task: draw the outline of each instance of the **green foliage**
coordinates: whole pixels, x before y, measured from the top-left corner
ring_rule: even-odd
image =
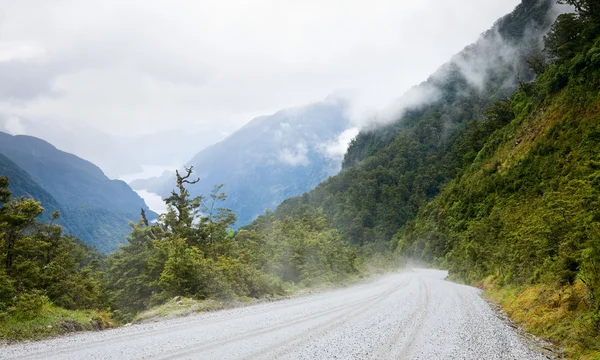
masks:
[[[96,252],[72,237],[63,235],[61,227],[54,224],[60,215],[57,211],[49,215],[50,224],[39,223],[37,219],[44,210],[38,202],[29,198],[12,198],[7,177],[0,177],[0,261],[0,328],[7,329],[0,334],[4,338],[16,338],[34,336],[27,332],[28,328],[19,326],[18,322],[36,324],[46,318],[50,324],[58,319],[43,311],[59,306],[64,309],[101,309],[105,304],[105,294],[103,276],[99,271],[100,257]],[[56,333],[58,332],[45,330],[41,333],[47,332]],[[60,315],[65,315],[65,310]]]
[[[44,296],[38,291],[32,291],[32,292],[23,294],[15,297],[13,301],[14,305],[9,310],[9,314],[17,319],[28,320],[32,319],[36,317],[41,313],[43,306],[50,303],[48,297]]]
[[[597,232],[600,227],[600,134],[598,111],[600,107],[600,41],[598,29],[599,2],[595,0],[568,0],[578,12],[559,16],[546,38],[546,60],[542,51],[534,53],[538,60],[529,62],[538,78],[531,82],[522,78],[512,95],[497,92],[497,82],[505,81],[507,73],[498,67],[480,90],[472,90],[459,72],[449,66],[446,77],[435,85],[441,90],[440,100],[422,108],[408,111],[402,120],[382,128],[363,132],[353,141],[344,160],[344,170],[303,196],[286,201],[273,213],[260,218],[249,229],[258,231],[245,235],[258,241],[266,234],[273,234],[286,245],[268,256],[281,266],[271,269],[285,280],[302,281],[310,278],[311,261],[320,256],[305,257],[311,246],[304,239],[316,239],[334,228],[345,241],[359,246],[359,257],[373,247],[381,255],[389,248],[408,258],[448,267],[453,278],[475,284],[491,276],[496,287],[522,287],[543,286],[577,294],[578,303],[566,302],[560,311],[568,312],[554,324],[550,321],[543,323],[554,334],[566,334],[562,326],[578,328],[563,339],[573,349],[582,349],[600,337],[600,239]],[[501,28],[515,34],[516,24],[525,24],[521,15],[545,2],[527,1],[512,16],[499,22]],[[298,225],[320,210],[327,225],[313,234]],[[546,310],[550,300],[532,305]],[[300,242],[293,236],[301,233]]]
[[[0,175],[11,178],[10,189],[14,195],[35,198],[46,210],[38,219],[44,222],[50,222],[52,212],[59,211],[62,217],[54,223],[62,226],[65,232],[75,236],[105,253],[113,251],[124,241],[129,229],[128,224],[132,219],[136,219],[140,207],[147,208],[142,199],[123,182],[109,179],[94,165],[73,155],[60,151],[44,141],[30,136],[13,136],[0,132]]]
[[[219,207],[219,203],[225,200],[226,196],[220,192],[221,186],[217,186],[208,198],[200,197],[191,198],[186,185],[194,185],[199,180],[191,180],[192,168],[184,175],[176,174],[177,189],[165,200],[170,210],[161,216],[156,224],[149,224],[143,212],[142,218],[132,229],[128,245],[111,255],[107,261],[112,306],[121,317],[128,319],[138,312],[177,296],[182,296],[197,299],[227,299],[247,297],[260,297],[270,294],[282,294],[283,287],[280,279],[264,273],[252,259],[257,259],[256,252],[259,248],[251,246],[251,242],[235,241],[234,234],[229,228],[235,221],[235,215],[228,209]]]
[[[228,289],[224,288],[224,284],[220,284],[219,277],[211,260],[206,258],[201,250],[197,246],[188,247],[185,239],[178,239],[166,240],[171,242],[168,247],[168,256],[163,271],[160,276],[159,281],[159,285],[164,294],[169,297],[178,296],[192,296],[197,298],[204,299],[212,295],[214,296],[216,291],[226,294]]]
[[[404,266],[404,257],[449,268],[454,279],[477,284],[486,279],[497,289],[520,289],[503,292],[532,306],[532,312],[551,314],[553,302],[560,311],[560,329],[549,321],[542,323],[552,338],[568,333],[567,323],[584,331],[572,331],[567,339],[582,348],[600,335],[600,122],[597,114],[600,107],[600,47],[597,0],[564,0],[578,9],[578,13],[561,15],[549,32],[545,48],[552,61],[525,39],[529,23],[544,30],[551,1],[528,0],[496,24],[495,30],[518,47],[524,59],[528,55],[533,72],[525,68],[527,60],[502,64],[490,70],[482,87],[472,86],[456,64],[449,64],[427,82],[441,91],[438,101],[407,112],[400,120],[382,128],[363,132],[354,140],[344,160],[343,171],[302,196],[285,201],[275,212],[268,212],[237,233],[230,229],[236,218],[234,212],[219,205],[227,198],[218,185],[208,196],[191,197],[188,187],[197,183],[190,167],[184,174],[176,173],[176,188],[166,200],[168,211],[150,224],[143,209],[139,222],[132,224],[127,244],[104,260],[74,239],[63,235],[54,216],[49,216],[50,224],[42,225],[36,219],[44,209],[31,198],[11,199],[7,180],[0,177],[0,256],[0,322],[37,321],[49,308],[84,309],[110,308],[118,319],[129,320],[140,312],[157,305],[166,312],[183,297],[192,304],[208,304],[285,294],[285,288],[343,282],[370,272]],[[460,54],[466,59],[486,50],[474,45]],[[516,70],[524,77],[510,83]],[[535,292],[541,300],[535,302],[528,297]]]
[[[468,63],[491,62],[498,65],[486,70],[481,86],[472,83],[455,61],[445,65],[424,83],[418,86],[417,90],[437,89],[440,93],[427,105],[410,108],[397,120],[388,125],[362,131],[351,144],[344,158],[342,173],[322,183],[315,189],[299,197],[287,200],[275,211],[275,217],[279,220],[322,208],[328,220],[346,241],[359,246],[375,243],[378,248],[386,248],[387,243],[405,224],[416,216],[420,208],[439,193],[443,185],[454,178],[470,164],[484,146],[489,135],[512,120],[515,115],[512,106],[504,100],[519,87],[517,78],[522,81],[532,80],[534,75],[524,59],[536,48],[536,40],[541,39],[543,31],[550,27],[548,12],[552,1],[523,1],[511,14],[500,20],[492,30],[484,34],[481,41],[467,48],[456,57]],[[489,52],[490,43],[495,44],[498,36],[516,48],[515,61],[507,62],[503,56],[497,57]],[[491,108],[486,115],[485,108]]]
[[[286,282],[308,285],[341,281],[356,274],[358,261],[355,249],[343,242],[337,231],[331,230],[323,214],[312,214],[280,222],[274,232],[258,226],[236,233],[229,228],[236,220],[231,210],[219,206],[226,197],[218,185],[208,197],[191,198],[186,186],[195,184],[198,180],[191,180],[192,168],[184,175],[177,174],[177,188],[167,200],[168,210],[156,223],[150,224],[143,209],[138,223],[132,224],[128,244],[105,259],[73,237],[63,235],[61,227],[55,224],[61,215],[56,212],[49,216],[49,225],[36,220],[44,209],[32,198],[13,199],[8,188],[8,179],[0,177],[0,261],[0,322],[13,330],[6,333],[6,337],[32,336],[17,321],[38,328],[38,318],[49,324],[60,323],[70,309],[75,317],[80,309],[111,309],[114,318],[128,322],[139,312],[182,296],[196,300],[221,301],[266,297],[285,294]],[[46,311],[60,306],[59,318],[49,317]],[[74,330],[89,326],[76,321],[71,323]]]
[[[155,246],[158,228],[147,226],[142,220],[132,227],[132,232],[128,238],[129,244],[111,255],[107,260],[109,292],[111,297],[111,305],[124,314],[133,314],[138,311],[145,309],[150,305],[153,296],[159,293],[158,279],[163,270],[167,255],[163,247]]]
[[[600,351],[596,345],[600,339],[600,154],[600,132],[598,112],[600,105],[599,39],[589,37],[596,29],[598,1],[568,1],[580,10],[576,13],[560,16],[546,40],[547,50],[556,58],[533,83],[525,84],[504,104],[506,116],[493,131],[486,133],[484,145],[476,155],[467,157],[463,167],[435,198],[419,210],[418,216],[395,235],[393,244],[398,252],[415,258],[447,265],[455,279],[473,283],[492,278],[494,288],[523,288],[518,301],[530,302],[529,312],[543,314],[543,319],[536,322],[526,317],[518,318],[532,331],[565,345],[572,356]],[[528,301],[526,293],[543,289],[552,296],[540,295],[542,300]],[[563,294],[571,294],[571,302],[562,299]],[[460,141],[474,141],[462,135]],[[515,306],[515,317],[522,313]],[[486,122],[497,117],[488,115]]]
[[[14,314],[4,313],[0,313],[0,339],[13,340],[35,340],[76,331],[91,330],[99,330],[115,326],[106,313],[101,311],[89,310],[67,310],[54,305],[42,298],[42,304],[41,308],[36,305],[35,316],[30,311],[26,311],[23,316]],[[33,301],[39,303],[39,299]]]
[[[546,49],[551,56],[558,59],[568,59],[574,56],[580,46],[579,41],[583,27],[581,23],[573,13],[561,14],[558,19],[552,27],[551,30],[545,40]]]
[[[279,220],[274,219],[270,213],[239,234],[240,237],[260,238],[262,242],[259,249],[260,265],[267,273],[275,275],[285,281],[304,284],[308,286],[328,282],[338,282],[350,276],[358,274],[358,256],[357,249],[344,242],[339,232],[331,227],[322,211],[308,212],[300,215]]]

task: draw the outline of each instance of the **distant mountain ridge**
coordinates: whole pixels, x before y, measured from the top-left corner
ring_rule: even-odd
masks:
[[[124,243],[129,230],[128,222],[139,218],[140,209],[145,209],[150,218],[158,216],[148,209],[143,200],[123,181],[108,179],[97,166],[72,154],[59,150],[48,142],[31,136],[15,136],[0,132],[0,147],[2,176],[8,175],[15,195],[31,196],[42,201],[42,205],[49,211],[59,210],[62,214],[62,223],[68,231],[104,252],[115,250],[120,243]]]
[[[136,173],[142,170],[143,166],[166,166],[170,167],[180,164],[205,147],[215,143],[224,136],[219,133],[204,131],[197,129],[188,132],[174,130],[139,136],[123,136],[113,135],[81,124],[71,124],[61,121],[43,120],[12,116],[0,113],[0,131],[16,135],[27,135],[42,139],[65,151],[90,161],[102,169],[107,176],[113,179],[119,178],[124,175]]]
[[[223,190],[229,197],[223,205],[232,209],[238,216],[238,226],[245,225],[268,209],[273,209],[287,198],[301,194],[311,189],[329,176],[336,174],[340,170],[343,153],[332,152],[331,147],[340,141],[340,136],[352,126],[346,114],[347,104],[342,100],[327,99],[321,102],[302,107],[282,110],[272,115],[257,117],[224,140],[201,151],[185,164],[194,167],[195,173],[202,181],[189,189],[192,195],[208,195],[215,184],[224,184]],[[161,177],[130,182],[133,188],[148,190],[167,197],[173,187],[173,175],[166,174]]]

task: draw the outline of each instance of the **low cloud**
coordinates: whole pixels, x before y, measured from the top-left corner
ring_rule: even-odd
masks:
[[[26,133],[26,129],[24,125],[22,123],[19,117],[15,116],[10,116],[5,119],[5,123],[3,125],[4,129],[8,132],[13,135],[25,135]]]
[[[351,92],[339,93],[339,96],[344,96],[352,99],[349,117],[356,126],[362,129],[368,129],[391,123],[400,120],[408,110],[416,109],[437,102],[442,94],[441,88],[446,85],[450,77],[462,76],[471,88],[455,89],[459,92],[474,89],[482,92],[489,82],[491,73],[504,70],[506,78],[501,88],[508,93],[512,92],[519,80],[523,80],[532,75],[526,65],[524,59],[532,51],[543,48],[543,34],[549,29],[539,28],[535,24],[524,30],[522,41],[516,44],[503,38],[496,27],[483,33],[476,42],[450,58],[449,62],[442,66],[425,82],[408,90],[404,95],[378,108],[370,106],[371,102],[365,101]],[[549,24],[553,23],[559,14],[567,12],[572,9],[568,6],[556,4],[549,9],[547,16]]]
[[[283,163],[290,166],[307,166],[311,163],[308,157],[308,149],[306,145],[302,143],[298,143],[295,147],[291,148],[287,148],[282,151],[279,156],[279,160]]]
[[[331,0],[298,2],[229,0],[202,2],[154,0],[126,2],[117,0],[97,2],[70,0],[47,2],[35,0],[0,1],[0,112],[35,119],[51,119],[57,123],[71,122],[97,128],[109,133],[129,136],[200,126],[216,133],[234,131],[254,117],[323,98],[337,89],[350,89],[358,92],[365,109],[380,109],[434,70],[440,62],[471,41],[501,15],[511,10],[520,0],[462,0],[451,4],[446,0],[426,0],[414,2],[383,0],[375,5],[359,1],[344,1],[344,11],[340,13],[340,2]],[[453,31],[436,31],[445,28]]]
[[[488,81],[490,70],[507,65],[512,67],[514,72],[514,64],[518,60],[518,49],[505,41],[498,31],[493,31],[479,41],[473,46],[466,49],[462,52],[452,58],[451,63],[457,66],[460,72],[470,85],[474,87],[480,91],[484,90],[485,85]]]
[[[342,160],[348,148],[351,141],[358,135],[359,131],[358,127],[354,127],[344,131],[335,139],[331,141],[325,143],[318,146],[318,150],[328,158],[338,161]]]

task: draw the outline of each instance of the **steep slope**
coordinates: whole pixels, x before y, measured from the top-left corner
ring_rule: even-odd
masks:
[[[600,135],[600,13],[597,0],[573,0],[577,14],[561,14],[552,26],[547,26],[559,15],[551,1],[525,1],[510,15],[504,18],[474,46],[468,48],[458,58],[486,55],[487,42],[499,34],[509,43],[512,54],[530,54],[527,58],[509,56],[514,65],[500,60],[491,63],[478,86],[467,79],[474,72],[462,70],[456,60],[442,68],[442,78],[437,73],[419,88],[435,85],[442,93],[429,104],[410,109],[401,120],[383,128],[361,133],[348,151],[342,172],[301,197],[286,201],[275,212],[260,218],[248,230],[269,229],[269,223],[295,218],[322,208],[348,241],[363,245],[362,252],[369,254],[372,247],[384,251],[391,249],[397,254],[447,267],[454,279],[482,286],[527,330],[550,339],[563,347],[570,358],[597,359],[600,355]],[[526,66],[536,71],[537,79],[512,71]],[[539,42],[546,30],[545,50],[529,46]],[[481,64],[482,58],[468,63]]]
[[[487,136],[485,145],[470,164],[432,201],[420,210],[418,217],[397,235],[395,245],[399,252],[411,257],[446,264],[454,278],[491,288],[490,293],[505,306],[509,313],[528,330],[565,346],[569,356],[594,359],[600,356],[600,94],[600,38],[582,35],[578,41],[569,41],[570,51],[559,56],[534,83],[523,85],[506,105],[511,115],[509,123]],[[563,37],[571,31],[600,35],[600,30],[592,32],[584,16],[577,18],[561,17],[549,39]],[[556,49],[550,41],[549,53],[556,54]],[[600,23],[600,12],[596,12],[596,24]]]
[[[342,153],[336,147],[345,148],[344,144],[339,144],[341,135],[351,126],[344,114],[346,104],[341,101],[330,99],[322,102],[299,108],[283,110],[272,115],[256,118],[226,139],[200,152],[188,162],[186,166],[194,166],[195,173],[201,178],[201,182],[189,189],[193,195],[209,195],[214,185],[224,184],[223,190],[229,197],[222,205],[231,208],[238,216],[238,225],[245,225],[268,209],[273,209],[285,199],[308,191],[328,177],[335,174],[340,170]],[[131,182],[132,186],[137,189],[146,189],[165,196],[169,194],[173,187],[173,175],[168,174],[159,179]]]
[[[0,154],[0,176],[4,176],[8,177],[10,181],[9,186],[10,191],[16,196],[24,196],[36,199],[42,203],[46,211],[41,215],[47,220],[53,212],[57,211],[64,212],[64,210],[55,198],[35,182],[28,173],[21,169],[17,165],[4,155]]]
[[[313,191],[283,203],[276,213],[277,218],[321,207],[346,240],[356,244],[376,243],[384,249],[388,240],[409,220],[415,216],[420,206],[437,194],[443,184],[453,178],[464,163],[470,162],[483,144],[477,142],[461,145],[458,140],[469,128],[472,121],[482,119],[485,108],[496,101],[508,97],[516,88],[519,80],[533,79],[533,75],[526,63],[526,55],[541,49],[542,38],[555,17],[553,2],[549,1],[524,1],[510,14],[500,20],[474,44],[466,48],[426,81],[412,90],[397,102],[405,105],[403,114],[390,124],[363,130],[352,143],[344,159],[344,169],[338,176],[330,178]]]
[[[59,150],[43,140],[27,136],[14,136],[0,132],[0,152],[30,176],[31,182],[21,176],[18,181],[11,180],[18,187],[23,187],[24,192],[14,191],[18,195],[28,194],[24,184],[37,184],[59,204],[64,217],[64,223],[68,230],[89,244],[96,246],[102,251],[113,251],[119,243],[124,243],[129,230],[128,223],[138,218],[141,209],[149,210],[143,201],[125,182],[108,179],[97,166],[73,155]],[[55,207],[50,200],[39,198],[44,206]],[[156,217],[154,213],[148,211],[149,217]]]

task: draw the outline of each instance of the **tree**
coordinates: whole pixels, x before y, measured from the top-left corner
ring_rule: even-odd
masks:
[[[158,284],[158,279],[163,270],[166,259],[166,250],[159,243],[162,239],[162,234],[157,226],[147,226],[143,218],[136,224],[131,224],[132,229],[128,239],[129,244],[112,254],[107,260],[109,287],[112,306],[119,310],[124,317],[128,318],[137,312],[145,309],[150,305],[152,300],[160,291]]]
[[[566,14],[561,14],[551,28],[547,36],[544,38],[546,50],[552,58],[560,61],[567,60],[573,57],[581,45],[581,38],[580,38],[584,28],[582,23],[576,14],[570,13]]]
[[[0,202],[3,204],[0,208],[0,233],[2,234],[3,250],[2,256],[4,265],[7,272],[11,269],[14,258],[14,250],[17,242],[27,237],[26,230],[35,223],[36,219],[44,210],[40,203],[34,200],[23,197],[19,199],[10,199],[11,193],[8,187],[8,178],[0,178]]]
[[[184,167],[186,174],[182,176],[177,169],[176,174],[176,181],[177,191],[173,190],[170,197],[165,199],[165,203],[169,206],[169,210],[162,219],[166,230],[183,235],[184,239],[191,236],[190,231],[193,225],[194,221],[198,215],[202,197],[196,197],[191,200],[189,192],[186,188],[184,184],[196,184],[201,179],[189,180],[193,172],[193,167],[188,168]]]
[[[600,0],[559,0],[559,3],[572,5],[576,9],[578,16],[581,17],[583,21],[593,23],[596,27],[600,22]]]
[[[0,307],[1,309],[23,297],[41,305],[47,298],[59,306],[70,309],[93,308],[101,307],[104,292],[103,283],[97,266],[93,264],[100,255],[77,239],[63,234],[61,227],[55,224],[60,215],[57,211],[50,216],[50,223],[45,224],[36,220],[44,210],[40,203],[27,197],[12,198],[8,186],[8,180],[0,177],[0,200],[2,204],[0,208],[0,255],[4,263],[0,275]]]

